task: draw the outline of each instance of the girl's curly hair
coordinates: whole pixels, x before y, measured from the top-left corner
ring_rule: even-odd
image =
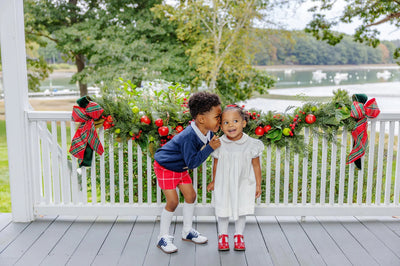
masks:
[[[243,120],[245,120],[247,123],[249,120],[249,116],[247,112],[242,108],[235,104],[231,105],[227,105],[223,111],[221,115],[222,118],[223,113],[225,113],[227,111],[231,110],[235,110],[239,113]]]
[[[205,92],[197,92],[192,95],[189,99],[188,105],[192,118],[195,119],[199,114],[203,114],[211,110],[213,108],[212,107],[221,105],[221,102],[219,97],[217,94]]]

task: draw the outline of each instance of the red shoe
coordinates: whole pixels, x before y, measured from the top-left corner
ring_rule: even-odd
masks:
[[[224,235],[219,235],[218,246],[218,250],[221,251],[227,251],[229,250],[228,235],[226,234],[222,234]]]
[[[241,251],[245,251],[245,245],[243,237],[243,235],[237,234],[238,235],[234,235],[234,250]]]

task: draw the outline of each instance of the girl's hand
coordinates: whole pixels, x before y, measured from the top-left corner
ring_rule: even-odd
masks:
[[[256,192],[255,197],[258,198],[261,196],[261,185],[257,185],[256,188]]]
[[[214,181],[213,181],[207,185],[207,192],[209,192],[214,190]]]

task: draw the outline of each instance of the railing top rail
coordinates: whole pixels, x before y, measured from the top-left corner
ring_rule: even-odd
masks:
[[[28,119],[32,121],[36,120],[61,121],[70,121],[71,117],[72,111],[26,111]],[[381,113],[378,117],[373,120],[377,121],[396,121],[400,120],[400,113]]]

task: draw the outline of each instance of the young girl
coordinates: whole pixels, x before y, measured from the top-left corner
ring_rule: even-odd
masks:
[[[264,148],[263,143],[259,140],[249,137],[247,134],[243,133],[243,129],[246,125],[248,117],[241,108],[235,105],[230,105],[222,112],[221,123],[221,128],[224,134],[220,139],[222,144],[219,149],[215,150],[212,154],[214,158],[213,180],[207,187],[207,191],[214,190],[213,196],[218,224],[219,237],[218,246],[218,250],[229,250],[228,236],[227,233],[228,229],[229,217],[233,217],[235,221],[234,250],[245,251],[245,245],[243,235],[246,219],[246,215],[254,214],[255,201],[261,194],[261,177],[260,156]]]

